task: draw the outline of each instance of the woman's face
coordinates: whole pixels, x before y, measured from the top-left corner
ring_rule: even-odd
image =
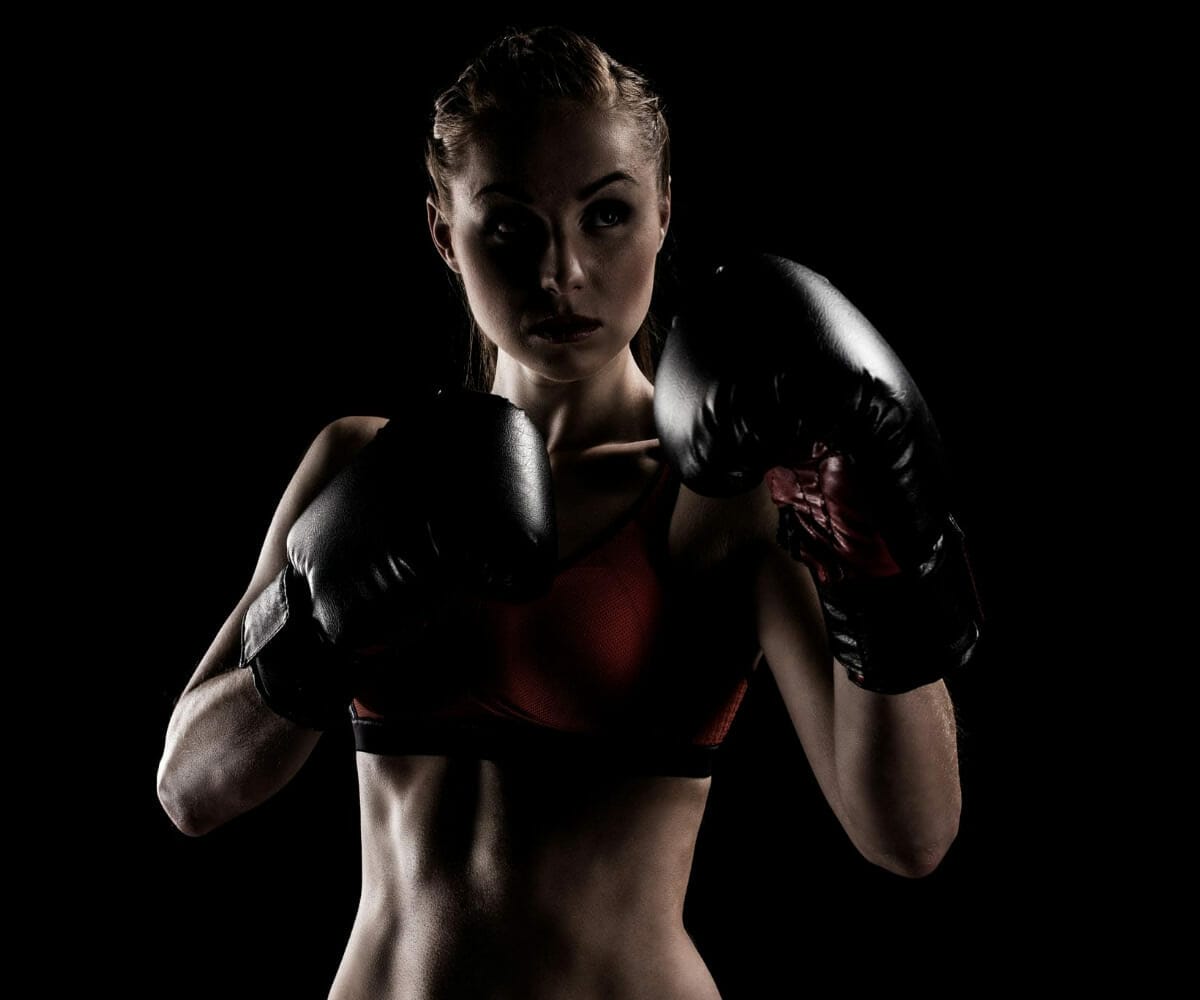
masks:
[[[647,160],[631,124],[619,113],[558,99],[544,103],[539,114],[522,129],[484,136],[471,145],[463,168],[452,181],[450,218],[429,200],[429,227],[444,261],[462,276],[471,311],[484,334],[521,364],[551,380],[574,380],[596,372],[628,346],[644,319],[651,301],[656,259],[669,225],[670,193],[658,191],[657,165]],[[582,340],[538,334],[536,323],[567,314],[599,322]]]

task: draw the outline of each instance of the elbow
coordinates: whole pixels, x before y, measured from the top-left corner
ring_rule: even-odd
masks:
[[[874,856],[867,856],[868,860],[893,874],[910,879],[918,879],[926,877],[938,868],[950,845],[945,845],[934,845],[878,854]]]
[[[213,821],[208,811],[204,809],[198,797],[187,792],[164,757],[159,767],[157,777],[157,796],[161,807],[178,830],[189,837],[200,837],[214,829],[220,824]]]
[[[957,812],[945,825],[942,830],[920,838],[905,838],[871,849],[859,848],[860,852],[870,862],[894,874],[905,878],[916,879],[927,877],[939,867],[957,836],[958,830],[958,817]]]

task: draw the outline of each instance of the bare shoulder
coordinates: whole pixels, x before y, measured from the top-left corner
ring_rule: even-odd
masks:
[[[380,427],[387,423],[387,418],[371,416],[344,416],[329,422],[316,434],[286,487],[273,515],[248,592],[252,595],[262,589],[283,564],[286,557],[286,538],[288,530],[307,506],[331,479],[369,442]]]
[[[387,418],[374,416],[353,415],[338,418],[325,425],[314,438],[294,475],[283,500],[295,509],[291,512],[296,515],[314,498],[316,494],[370,442],[378,430],[388,422]]]
[[[388,422],[386,418],[370,416],[345,416],[329,422],[316,433],[278,501],[260,549],[253,573],[245,592],[228,617],[188,683],[185,693],[213,675],[233,669],[238,665],[240,648],[240,624],[245,610],[284,566],[287,559],[287,535],[292,525],[322,488],[369,442],[379,428]]]
[[[318,432],[308,448],[287,489],[282,504],[294,516],[369,442],[380,427],[387,423],[387,418],[368,416],[343,416],[328,423]]]
[[[351,415],[338,418],[325,425],[315,439],[312,450],[318,451],[323,458],[334,466],[339,466],[351,460],[373,437],[378,430],[388,422],[387,418],[377,416]]]

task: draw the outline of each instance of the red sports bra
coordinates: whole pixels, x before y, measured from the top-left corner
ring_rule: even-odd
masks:
[[[752,663],[708,662],[693,651],[684,652],[671,638],[696,609],[676,605],[667,557],[667,536],[679,486],[678,472],[666,461],[634,506],[581,549],[561,561],[549,593],[525,604],[464,596],[410,646],[377,665],[361,683],[351,709],[357,749],[368,753],[460,755],[496,760],[525,756],[654,774],[708,775],[714,752],[725,736],[744,695]]]

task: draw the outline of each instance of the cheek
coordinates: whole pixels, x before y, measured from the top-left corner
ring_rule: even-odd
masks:
[[[493,255],[478,247],[464,247],[462,251],[462,275],[468,299],[477,318],[482,321],[485,316],[500,317],[512,308],[512,300],[516,285],[515,276]]]
[[[473,242],[464,241],[460,246],[461,262],[466,282],[481,291],[500,286],[503,282],[503,270],[500,262],[482,246]]]
[[[657,229],[652,232],[643,232],[627,245],[626,251],[619,255],[618,262],[620,286],[628,291],[629,311],[643,313],[648,306],[653,286],[658,244],[658,234]]]

